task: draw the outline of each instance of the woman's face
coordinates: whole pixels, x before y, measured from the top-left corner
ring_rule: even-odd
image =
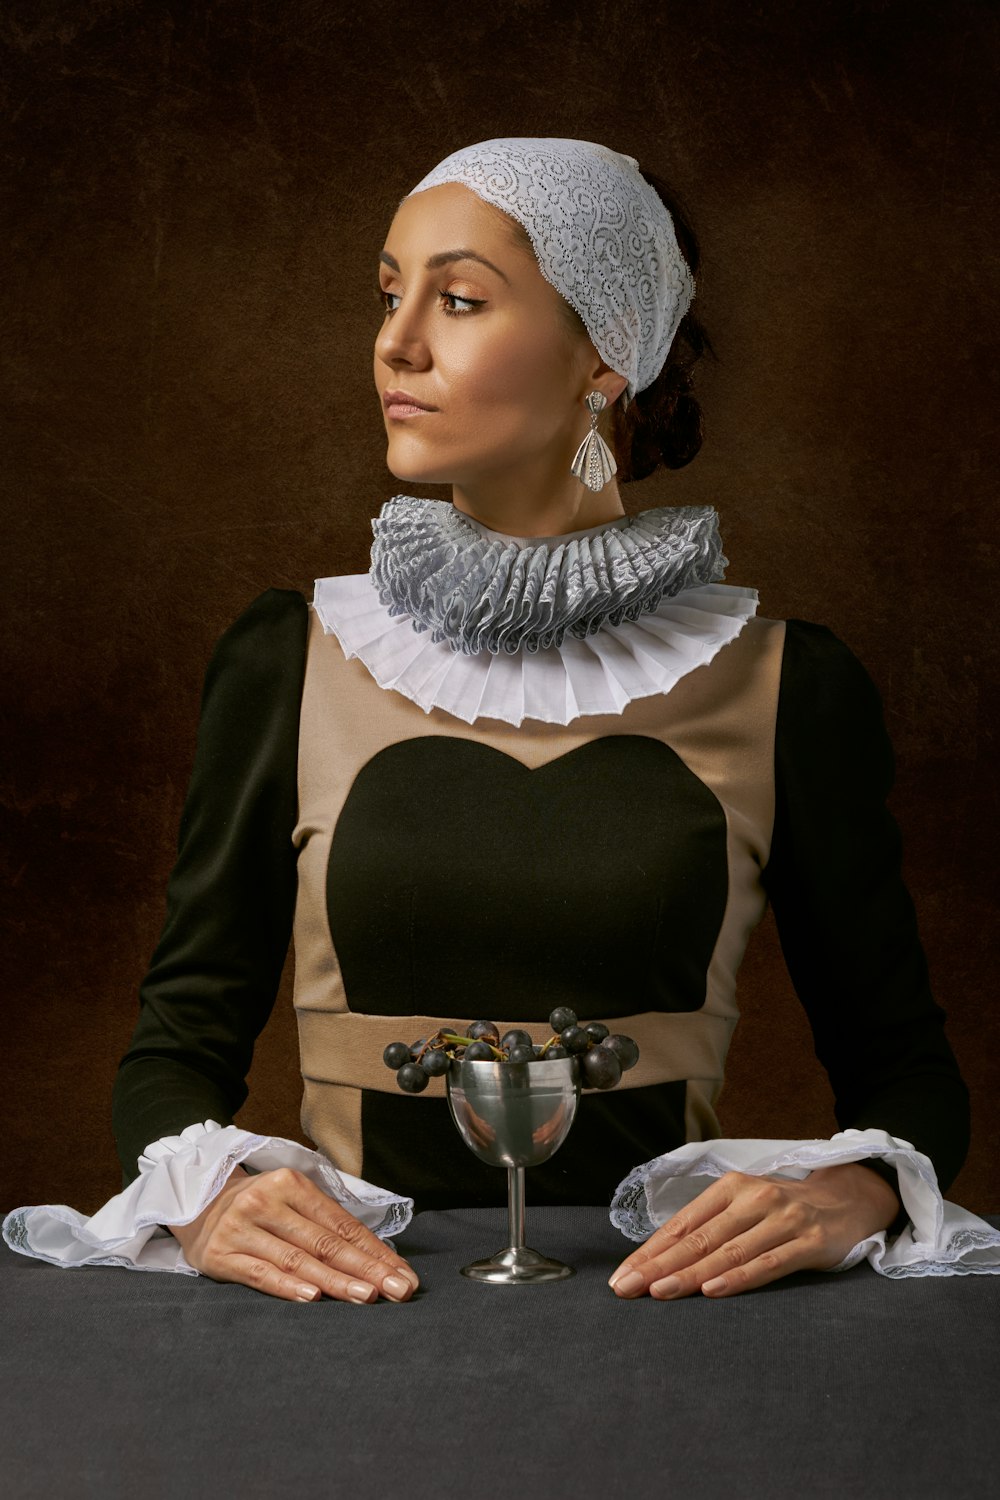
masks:
[[[390,227],[378,270],[385,317],[374,348],[374,375],[388,434],[387,467],[397,478],[458,485],[471,491],[502,475],[505,487],[519,476],[530,485],[567,471],[590,418],[582,400],[595,383],[592,372],[607,369],[584,334],[575,337],[560,306],[561,296],[543,276],[533,253],[511,241],[509,221],[462,184],[442,184],[404,199]],[[433,409],[410,415],[385,407],[385,393],[399,389]],[[615,395],[625,381],[609,372]]]

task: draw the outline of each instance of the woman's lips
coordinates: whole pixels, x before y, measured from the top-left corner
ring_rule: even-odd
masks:
[[[398,419],[415,416],[432,414],[428,409],[416,406],[404,404],[390,404],[386,409],[386,413],[389,418]]]

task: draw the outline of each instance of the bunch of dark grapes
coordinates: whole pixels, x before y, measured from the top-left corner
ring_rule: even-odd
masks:
[[[399,1041],[390,1043],[383,1052],[384,1063],[396,1072],[398,1086],[406,1092],[418,1093],[425,1089],[430,1079],[447,1073],[453,1061],[492,1061],[515,1064],[532,1063],[571,1056],[578,1056],[583,1088],[611,1089],[618,1084],[623,1073],[634,1066],[640,1057],[637,1044],[626,1035],[612,1034],[602,1022],[579,1023],[575,1012],[564,1006],[555,1008],[548,1019],[553,1035],[543,1044],[534,1044],[528,1032],[515,1028],[501,1038],[497,1026],[487,1019],[471,1023],[460,1032],[441,1027],[433,1036],[409,1044]]]

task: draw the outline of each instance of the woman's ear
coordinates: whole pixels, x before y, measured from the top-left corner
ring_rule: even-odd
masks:
[[[627,378],[615,371],[597,356],[589,372],[589,383],[586,390],[599,389],[605,395],[608,407],[613,406],[627,386]]]

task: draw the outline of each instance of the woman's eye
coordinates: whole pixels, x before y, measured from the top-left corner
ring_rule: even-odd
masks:
[[[441,293],[442,297],[446,300],[452,303],[463,303],[466,308],[473,308],[482,305],[482,299],[478,300],[463,298],[451,293]],[[445,315],[463,315],[454,307],[444,309]]]
[[[443,292],[439,294],[446,302],[463,304],[467,310],[482,305],[483,299],[473,299],[463,298],[449,292]],[[386,312],[390,315],[398,309],[390,304],[390,299],[398,299],[398,295],[379,288],[376,292],[376,296]],[[465,316],[470,315],[465,311],[461,311],[454,306],[443,308],[444,313],[449,316]]]

